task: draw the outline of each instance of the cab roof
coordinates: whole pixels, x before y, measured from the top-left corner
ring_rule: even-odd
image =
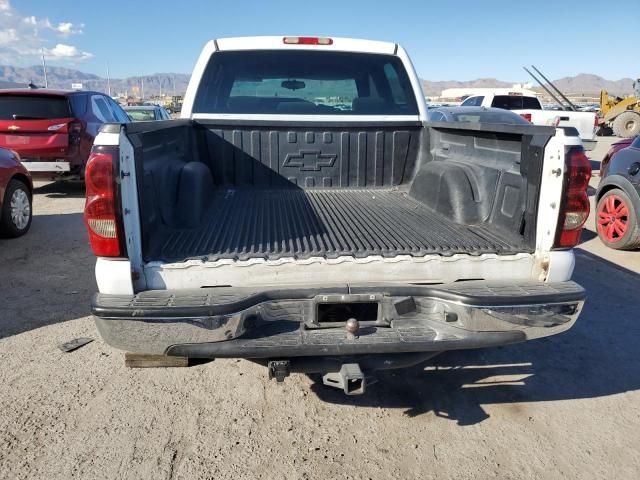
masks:
[[[308,50],[340,51],[370,53],[389,54],[395,54],[398,48],[397,44],[388,42],[349,38],[324,36],[305,36],[286,35],[282,36],[256,36],[221,38],[213,41],[216,51],[237,50],[293,50],[297,49]],[[331,44],[302,44],[286,43],[284,39],[296,39],[307,38],[330,39]]]

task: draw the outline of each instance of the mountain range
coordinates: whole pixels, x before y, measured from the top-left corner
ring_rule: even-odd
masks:
[[[189,74],[175,73],[158,73],[149,75],[129,77],[122,79],[110,78],[111,91],[112,95],[125,94],[139,96],[143,88],[145,97],[157,95],[161,93],[181,95],[185,92],[190,76]],[[615,95],[628,95],[633,93],[633,80],[629,78],[612,81],[593,74],[580,74],[570,77],[565,77],[552,82],[565,94],[598,94],[602,88]],[[47,70],[48,84],[50,88],[70,89],[72,83],[82,83],[83,89],[107,92],[108,88],[107,79],[97,75],[66,68],[49,66]],[[0,88],[10,88],[20,84],[25,85],[32,82],[37,85],[44,85],[43,66],[22,67],[0,66]],[[425,95],[430,96],[440,95],[442,89],[458,87],[509,87],[518,82],[509,82],[491,78],[480,78],[475,80],[465,81],[438,81],[422,80]]]
[[[178,73],[159,73],[148,75],[129,77],[123,79],[111,78],[110,83],[107,79],[97,75],[67,68],[47,66],[47,78],[49,88],[64,89],[72,89],[72,83],[81,83],[83,89],[107,92],[109,82],[112,95],[125,94],[139,96],[143,88],[145,97],[156,95],[160,93],[182,95],[186,89],[190,75]],[[16,85],[8,85],[9,83],[26,85],[32,83],[42,87],[45,83],[43,70],[43,66],[34,66],[25,68],[8,66],[0,66],[0,88],[5,84],[5,89]]]
[[[564,93],[568,95],[581,94],[589,94],[597,96],[602,89],[606,90],[611,94],[619,95],[621,96],[633,94],[633,79],[628,78],[612,81],[596,75],[582,73],[575,76],[561,78],[556,80],[552,80],[553,84]],[[493,78],[481,78],[476,80],[466,81],[436,81],[422,80],[423,84],[423,89],[426,96],[438,96],[444,89],[451,88],[503,88],[510,87],[519,82],[509,82],[503,81]],[[544,90],[534,83],[532,89],[542,92]]]

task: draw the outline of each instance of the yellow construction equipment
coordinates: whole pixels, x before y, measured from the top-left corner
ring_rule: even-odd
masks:
[[[600,115],[602,119],[601,126],[605,126],[611,128],[614,134],[620,137],[627,138],[634,137],[640,134],[640,78],[634,82],[634,96],[623,98],[610,96],[607,91],[601,89],[600,98]]]

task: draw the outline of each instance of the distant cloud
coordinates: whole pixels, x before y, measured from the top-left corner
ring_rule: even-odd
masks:
[[[83,30],[84,24],[75,25],[70,22],[62,22],[57,25],[54,29],[62,35],[67,36],[84,33]]]
[[[32,15],[21,18],[24,24],[34,28],[34,31],[37,35],[38,28],[53,31],[58,33],[62,36],[69,36],[83,33],[84,24],[74,24],[70,22],[61,22],[56,25],[52,24],[48,18],[44,18],[38,19],[36,16]],[[10,12],[11,10],[10,4],[8,7]],[[4,10],[0,7],[0,12]],[[7,1],[5,0],[0,0],[1,1]]]
[[[49,56],[56,58],[63,59],[80,60],[84,60],[93,57],[91,53],[78,50],[75,46],[73,46],[62,44],[58,44],[52,49],[45,49],[45,53]]]
[[[34,58],[40,56],[43,51],[50,60],[73,63],[91,58],[94,54],[82,50],[75,46],[64,43],[55,43],[55,37],[69,38],[74,35],[83,34],[84,23],[77,24],[65,21],[54,23],[48,18],[40,18],[34,15],[24,15],[13,7],[9,0],[0,0],[0,63],[9,64],[21,64],[33,62]],[[52,48],[47,45],[55,44]]]

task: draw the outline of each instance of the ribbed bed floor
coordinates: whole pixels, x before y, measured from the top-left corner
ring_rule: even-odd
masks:
[[[388,257],[405,254],[420,256],[433,253],[445,255],[460,253],[482,254],[487,253],[507,254],[522,251],[521,247],[511,245],[480,226],[466,226],[456,224],[399,191],[393,190],[371,190],[231,189],[216,192],[200,229],[174,230],[167,237],[151,239],[149,257],[155,260],[176,261],[197,257],[206,257],[210,260],[262,258],[266,259],[323,257],[332,258],[347,255],[358,257],[377,255]]]

